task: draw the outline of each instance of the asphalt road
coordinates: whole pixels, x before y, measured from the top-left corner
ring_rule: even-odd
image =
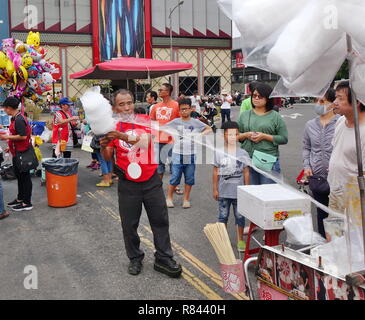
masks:
[[[0,299],[120,299],[143,300],[153,299],[162,300],[196,300],[223,299],[227,300],[246,299],[244,295],[233,295],[225,293],[222,288],[217,257],[202,230],[207,223],[217,222],[217,203],[212,199],[211,184],[212,169],[210,165],[199,165],[196,174],[196,183],[192,192],[192,208],[187,210],[182,209],[182,196],[176,196],[175,208],[169,210],[170,224],[170,232],[176,259],[183,265],[184,271],[181,279],[172,279],[153,270],[153,241],[147,217],[143,214],[139,231],[142,241],[141,246],[146,253],[143,272],[138,276],[132,276],[127,273],[128,260],[125,254],[117,203],[117,185],[107,189],[99,189],[94,185],[99,181],[98,172],[92,172],[85,167],[90,161],[90,155],[76,148],[72,156],[80,159],[79,174],[78,205],[69,208],[57,209],[48,207],[47,202],[46,188],[40,185],[40,178],[33,178],[33,211],[15,213],[0,222]],[[301,169],[301,151],[303,130],[305,122],[314,117],[313,107],[308,104],[281,111],[289,131],[289,144],[281,148],[281,162],[284,178],[291,185],[296,186],[295,179]],[[26,277],[27,266],[35,266],[38,278],[37,289],[26,289],[24,285]],[[16,198],[16,181],[2,181],[6,203]],[[229,236],[235,245],[235,231],[233,219],[229,220]],[[51,152],[50,146],[42,146],[43,157],[49,156]],[[237,119],[238,108],[234,107],[232,119]],[[170,175],[165,175],[164,183],[165,189]]]

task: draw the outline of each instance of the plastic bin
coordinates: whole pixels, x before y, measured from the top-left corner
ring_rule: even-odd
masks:
[[[46,182],[48,205],[52,207],[56,207],[61,208],[72,206],[77,203],[77,195],[78,173],[78,167],[79,161],[76,159],[66,159],[62,158],[56,159],[53,158],[45,160],[42,164],[46,171]]]

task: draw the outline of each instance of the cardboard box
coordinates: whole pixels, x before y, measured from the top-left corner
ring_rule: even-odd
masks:
[[[283,228],[283,223],[287,218],[311,212],[311,202],[299,193],[291,190],[278,184],[268,184],[264,185],[256,185],[238,186],[238,213],[247,218],[261,228],[265,230],[275,230]]]

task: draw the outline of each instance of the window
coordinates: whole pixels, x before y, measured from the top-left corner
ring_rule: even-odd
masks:
[[[188,96],[192,96],[194,92],[194,91],[198,91],[198,78],[196,77],[179,77],[179,92],[183,92]]]
[[[221,81],[221,77],[215,77],[211,76],[209,77],[204,77],[204,94],[206,95],[213,94],[211,95],[216,95],[220,93]]]

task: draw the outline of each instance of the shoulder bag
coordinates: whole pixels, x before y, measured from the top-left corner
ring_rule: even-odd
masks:
[[[78,143],[78,137],[74,127],[70,122],[71,131],[72,131],[73,144],[75,147]],[[61,109],[60,112],[61,112],[65,115],[67,119],[69,119],[68,115],[63,111]]]

